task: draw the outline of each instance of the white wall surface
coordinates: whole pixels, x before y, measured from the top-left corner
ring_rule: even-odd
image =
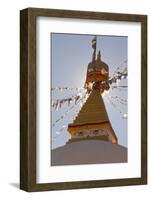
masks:
[[[124,200],[137,198],[146,200],[151,198],[151,146],[151,138],[149,133],[148,136],[148,155],[149,161],[148,186],[138,186],[92,189],[47,192],[31,193],[27,193],[18,189],[19,181],[19,10],[28,7],[34,7],[53,8],[62,9],[83,10],[87,10],[109,12],[134,13],[139,14],[148,14],[148,35],[151,35],[151,24],[150,20],[151,14],[151,0],[127,0],[123,1],[117,0],[77,0],[73,1],[69,0],[38,0],[34,1],[24,0],[16,0],[10,1],[6,0],[1,2],[0,7],[0,139],[0,199],[13,199],[17,200],[19,199],[23,200],[36,199],[36,200],[43,199],[47,200],[48,199],[81,199],[85,198],[90,199],[120,199]],[[151,41],[149,36],[148,41],[148,55],[150,55],[151,47]],[[148,80],[149,85],[148,89],[149,103],[150,101],[150,80]],[[150,56],[148,56],[148,66],[150,65]],[[148,68],[148,76],[150,73],[150,69]],[[148,107],[149,111],[150,111],[150,104]],[[148,116],[150,121],[150,112]],[[150,125],[148,131],[150,133]]]

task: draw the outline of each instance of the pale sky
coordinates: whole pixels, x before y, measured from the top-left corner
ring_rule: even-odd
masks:
[[[50,36],[51,46],[51,55],[52,87],[67,87],[80,88],[84,86],[88,64],[92,59],[93,48],[92,50],[91,42],[94,36],[92,35],[63,34],[52,33]],[[104,62],[108,64],[109,68],[109,76],[113,75],[117,68],[122,66],[123,70],[127,64],[123,61],[127,60],[127,37],[115,36],[105,36],[97,36],[97,52],[101,49],[101,57]],[[122,116],[119,112],[119,109],[123,114],[127,112],[127,106],[124,105],[115,100],[112,99],[113,104],[116,105],[117,109],[110,103],[110,98],[112,96],[118,95],[120,99],[127,99],[127,90],[113,89],[109,94],[110,96],[105,95],[104,100],[110,121],[113,128],[118,138],[120,145],[127,146],[127,120],[122,118]],[[75,105],[68,115],[61,120],[54,126],[50,132],[53,139],[52,142],[52,148],[56,148],[63,145],[67,142],[68,138],[68,134],[66,128],[58,134],[58,132],[63,126],[67,126],[69,122],[72,123],[76,115],[76,111],[80,110],[79,105]],[[52,99],[61,99],[70,97],[77,94],[77,91],[73,90],[73,91],[52,92]],[[55,121],[74,105],[74,102],[71,106],[65,105],[57,111],[53,110],[52,113],[52,123]],[[127,80],[122,80],[118,85],[127,85]]]

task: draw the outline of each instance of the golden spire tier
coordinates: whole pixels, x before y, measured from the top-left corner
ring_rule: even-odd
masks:
[[[71,142],[76,141],[83,139],[98,139],[108,141],[110,141],[114,143],[118,143],[118,140],[110,123],[105,107],[101,94],[99,89],[94,89],[81,109],[79,113],[73,122],[73,123],[68,125],[68,131],[70,134],[71,139],[67,142]]]

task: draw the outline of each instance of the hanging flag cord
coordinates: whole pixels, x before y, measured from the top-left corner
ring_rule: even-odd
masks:
[[[112,77],[108,79],[110,80],[104,81],[101,82],[102,86],[104,84],[109,84],[112,88],[123,89],[127,89],[127,88],[126,84],[125,86],[112,86],[112,84],[116,83],[121,80],[124,79],[126,79],[128,75],[127,71],[126,67],[122,72],[117,72],[116,75],[115,75]],[[51,91],[59,91],[61,92],[66,90],[73,91],[73,90],[81,92],[86,90],[84,88],[80,88],[76,87],[78,88],[62,87],[54,87],[56,88],[51,88]]]
[[[107,98],[110,103],[116,111],[117,111],[121,114],[123,119],[127,119],[127,113],[123,113],[119,107],[113,102],[109,96],[107,96]]]
[[[61,105],[65,105],[63,104],[67,103],[69,107],[70,105],[73,101],[76,105],[79,99],[80,99],[82,94],[80,92],[78,95],[74,95],[70,97],[62,99],[58,99],[52,100],[52,108],[56,110],[57,110],[63,106]]]
[[[84,97],[78,98],[79,99],[75,102],[77,103],[73,105],[67,110],[65,112],[62,116],[55,121],[52,125],[54,127],[56,124],[57,123],[65,117],[75,106],[76,105],[77,105],[81,102],[84,101],[85,98],[87,98],[87,92],[82,96]]]
[[[54,136],[52,140],[54,140],[59,137],[60,137],[61,134],[63,130],[67,128],[67,125],[63,125],[57,132],[56,130],[56,135]],[[66,116],[67,116],[68,113],[73,109],[75,105],[71,106],[73,107],[69,107],[71,108],[67,110],[64,114],[65,115],[63,115],[57,120],[55,122],[52,126],[55,126],[56,124],[57,123],[61,120]],[[77,104],[78,106],[79,104],[79,103],[83,102],[81,106],[81,108],[90,94],[85,93],[81,99],[80,98]],[[77,109],[75,113],[78,113],[79,111],[79,109]]]

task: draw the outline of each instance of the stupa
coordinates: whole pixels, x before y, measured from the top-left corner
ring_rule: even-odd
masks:
[[[72,123],[68,125],[68,131],[70,135],[70,138],[67,143],[76,142],[76,141],[85,140],[89,140],[91,139],[107,141],[117,144],[118,143],[118,139],[113,129],[106,110],[104,102],[102,96],[102,94],[110,88],[108,83],[109,77],[109,69],[108,65],[104,62],[102,60],[100,50],[98,53],[96,59],[96,47],[97,39],[95,36],[92,41],[92,46],[93,50],[92,61],[88,64],[86,78],[84,85],[85,89],[86,89],[89,96],[76,117]]]

